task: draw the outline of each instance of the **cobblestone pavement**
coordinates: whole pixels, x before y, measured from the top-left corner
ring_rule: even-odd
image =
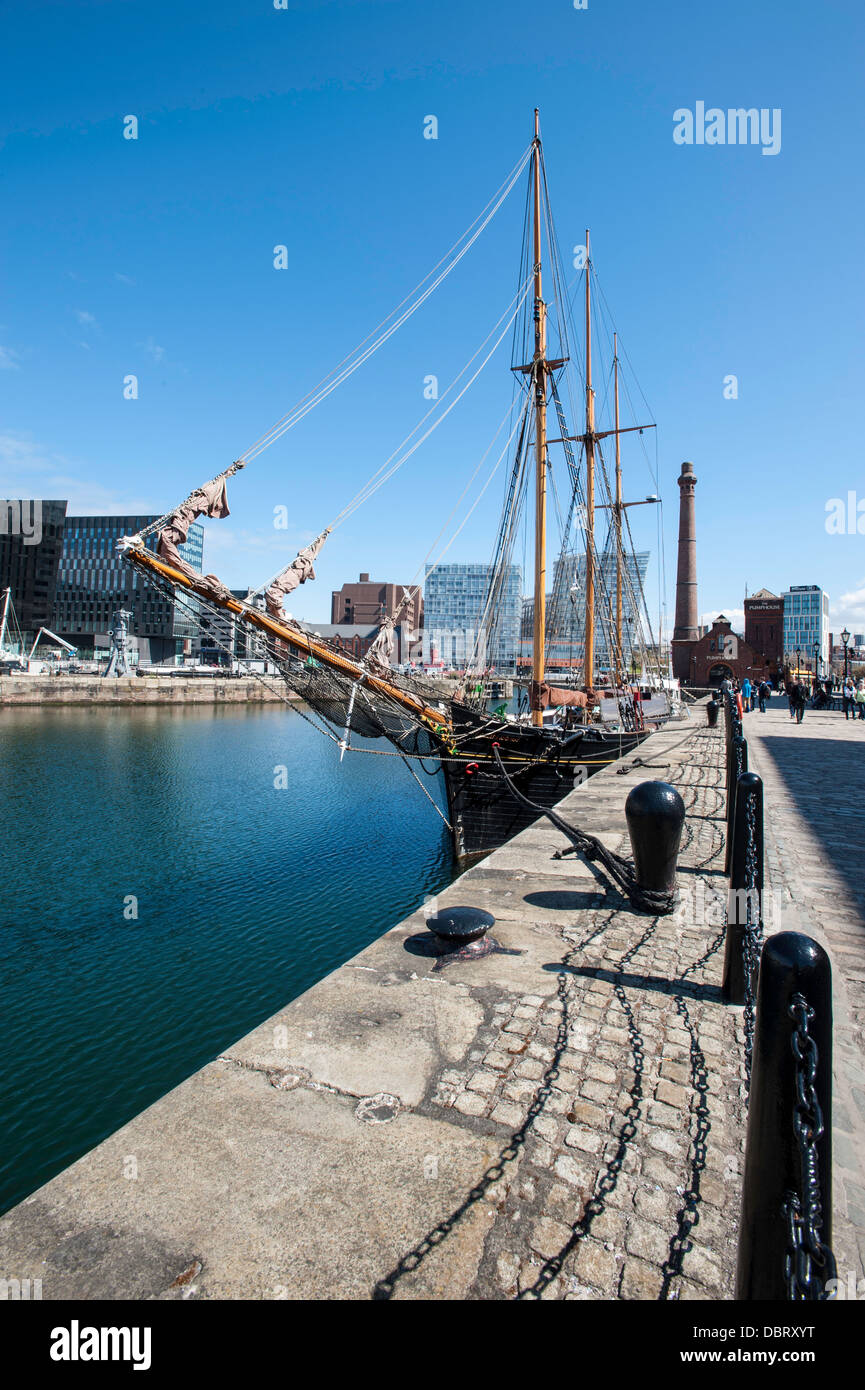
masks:
[[[635,914],[618,894],[598,891],[595,905],[578,914],[559,911],[564,954],[555,965],[559,985],[555,996],[523,995],[496,1001],[466,1066],[442,1070],[428,1100],[432,1112],[448,1112],[454,1124],[492,1123],[510,1134],[501,1155],[468,1199],[491,1204],[493,1217],[473,1291],[477,1298],[656,1299],[732,1298],[744,1128],[742,1011],[723,1008],[720,1001],[724,915],[723,732],[699,727],[679,740],[641,775],[672,781],[686,799],[687,817],[680,863],[681,902],[675,915],[651,918]],[[568,801],[568,815],[591,831],[592,795]],[[628,788],[612,780],[619,807]],[[461,881],[483,880],[483,864]],[[629,854],[626,836],[614,847]]]
[[[865,1274],[865,874],[865,795],[865,721],[845,719],[842,712],[806,711],[802,726],[790,720],[785,700],[774,700],[766,714],[746,714],[743,728],[748,742],[750,766],[764,780],[766,857],[769,885],[777,895],[772,916],[772,928],[803,931],[821,942],[832,960],[835,1021],[833,1123],[834,1247],[842,1280],[851,1269],[860,1280]]]

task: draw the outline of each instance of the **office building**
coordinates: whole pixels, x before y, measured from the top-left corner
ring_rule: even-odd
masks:
[[[398,622],[415,631],[423,626],[423,599],[418,585],[411,591],[403,585],[370,581],[369,573],[360,573],[358,582],[344,584],[339,591],[332,591],[331,625],[346,626],[380,625],[386,617],[395,617],[400,609]],[[412,593],[404,608],[400,608],[404,598],[408,593]]]
[[[58,574],[62,552],[64,525],[67,504],[66,500],[17,499],[0,501],[0,591],[10,588],[16,618],[24,637],[33,640],[40,627],[52,627]]]
[[[804,671],[806,667],[813,672],[816,644],[819,668],[817,675],[825,675],[829,654],[829,595],[817,585],[800,585],[791,587],[783,596],[783,645],[787,662],[795,664],[798,649],[800,667]]]
[[[200,607],[194,596],[184,592],[176,599],[136,571],[118,552],[117,543],[121,537],[135,535],[158,518],[154,516],[93,516],[66,517],[52,628],[81,651],[107,647],[113,612],[122,608],[131,613],[128,625],[130,651],[142,662],[160,663],[173,660],[181,654],[191,655],[199,637]],[[198,572],[202,572],[204,530],[198,523],[191,524],[187,542],[179,548],[182,557]],[[145,541],[149,550],[156,551],[158,536],[155,531]]]
[[[486,632],[480,631],[492,577],[492,567],[482,564],[450,564],[427,568],[424,593],[423,664],[463,669],[473,656],[477,665],[503,672],[515,672],[519,650],[522,609],[522,571],[518,565],[507,566],[491,614],[491,621]]]
[[[547,604],[546,670],[566,670],[583,665],[585,633],[586,558],[584,554],[565,553],[555,562],[552,600]],[[629,669],[633,658],[639,669],[642,665],[642,645],[650,640],[641,620],[643,586],[650,556],[649,550],[622,556],[622,627],[624,664]],[[606,671],[613,666],[617,580],[615,551],[604,551],[597,557],[594,570],[595,671]]]

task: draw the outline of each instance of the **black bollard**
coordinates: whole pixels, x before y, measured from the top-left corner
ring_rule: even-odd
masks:
[[[713,727],[717,726],[719,711],[719,706],[714,697],[707,703],[706,709],[708,726]]]
[[[484,935],[495,922],[495,917],[485,910],[464,906],[453,906],[426,917],[426,926],[442,944],[452,947],[460,947],[477,940]]]
[[[726,837],[725,860],[725,873],[730,874],[732,849],[732,837],[735,811],[736,791],[739,779],[748,769],[747,742],[741,734],[735,734],[728,747],[727,778]]]
[[[733,828],[722,993],[725,1004],[744,1005],[746,997],[746,966],[744,948],[750,898],[751,921],[755,930],[762,931],[763,869],[763,782],[755,773],[745,772],[738,780],[735,796],[735,815]],[[753,825],[753,864],[748,864],[749,820]],[[756,979],[752,978],[751,986],[756,987]]]
[[[653,892],[672,893],[675,889],[677,857],[684,823],[685,807],[679,792],[670,784],[658,779],[641,783],[631,789],[626,801],[625,811],[632,848],[637,882],[640,887]]]
[[[797,1101],[797,1064],[792,1045],[795,1024],[788,1011],[794,996],[800,993],[815,1013],[807,1028],[818,1049],[814,1088],[822,1112],[823,1132],[815,1139],[822,1221],[820,1240],[830,1246],[832,1213],[831,1150],[832,991],[830,962],[824,950],[811,937],[787,931],[769,938],[763,950],[760,967],[738,1251],[736,1297],[740,1301],[775,1301],[790,1298],[784,1268],[790,1237],[784,1207],[791,1192],[804,1199],[800,1152],[794,1126],[794,1111]]]

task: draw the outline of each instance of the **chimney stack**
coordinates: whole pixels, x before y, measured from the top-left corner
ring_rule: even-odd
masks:
[[[696,476],[692,462],[683,462],[678,482],[680,493],[680,509],[675,622],[672,643],[696,641],[699,637],[698,620],[696,554],[695,497]],[[690,652],[673,647],[673,672],[682,680],[688,680],[690,673]]]

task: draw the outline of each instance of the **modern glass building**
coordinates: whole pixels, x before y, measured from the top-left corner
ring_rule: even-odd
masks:
[[[800,662],[813,668],[816,642],[819,646],[820,675],[826,673],[829,656],[829,595],[817,585],[792,586],[783,596],[784,608],[783,624],[784,636],[784,651],[787,661],[792,657],[794,662],[797,649],[801,652]]]
[[[64,524],[67,502],[63,500],[19,499],[0,501],[0,593],[9,587],[17,620],[23,635],[32,641],[41,626],[51,627],[54,610],[58,573],[62,551]]]
[[[482,564],[451,564],[427,568],[424,596],[423,660],[425,665],[442,664],[448,668],[462,669],[472,656],[477,642],[492,576],[491,566]],[[488,635],[480,640],[480,663],[501,672],[515,672],[519,647],[522,606],[522,571],[520,566],[512,565],[505,569],[500,597],[495,606],[495,619]]]
[[[182,605],[146,580],[125,561],[116,548],[120,537],[135,535],[158,518],[154,516],[66,517],[52,628],[81,650],[106,644],[93,639],[109,634],[113,613],[121,607],[132,613],[127,629],[144,657],[156,663],[172,659],[199,634],[199,609],[194,596],[184,594]],[[201,525],[191,524],[187,542],[179,549],[182,556],[197,572],[202,572],[204,531]],[[155,531],[146,541],[148,549],[156,551],[158,535]]]
[[[586,563],[585,554],[565,553],[555,563],[552,599],[547,608],[547,667],[551,669],[568,669],[572,666],[582,666],[584,652]],[[642,644],[649,641],[640,619],[641,597],[650,556],[649,550],[623,556],[622,611],[623,646],[625,663],[630,664],[632,651],[640,665]],[[595,582],[595,660],[597,669],[605,670],[613,663],[609,640],[615,628],[616,586],[616,551],[604,551],[597,558],[594,574]]]

